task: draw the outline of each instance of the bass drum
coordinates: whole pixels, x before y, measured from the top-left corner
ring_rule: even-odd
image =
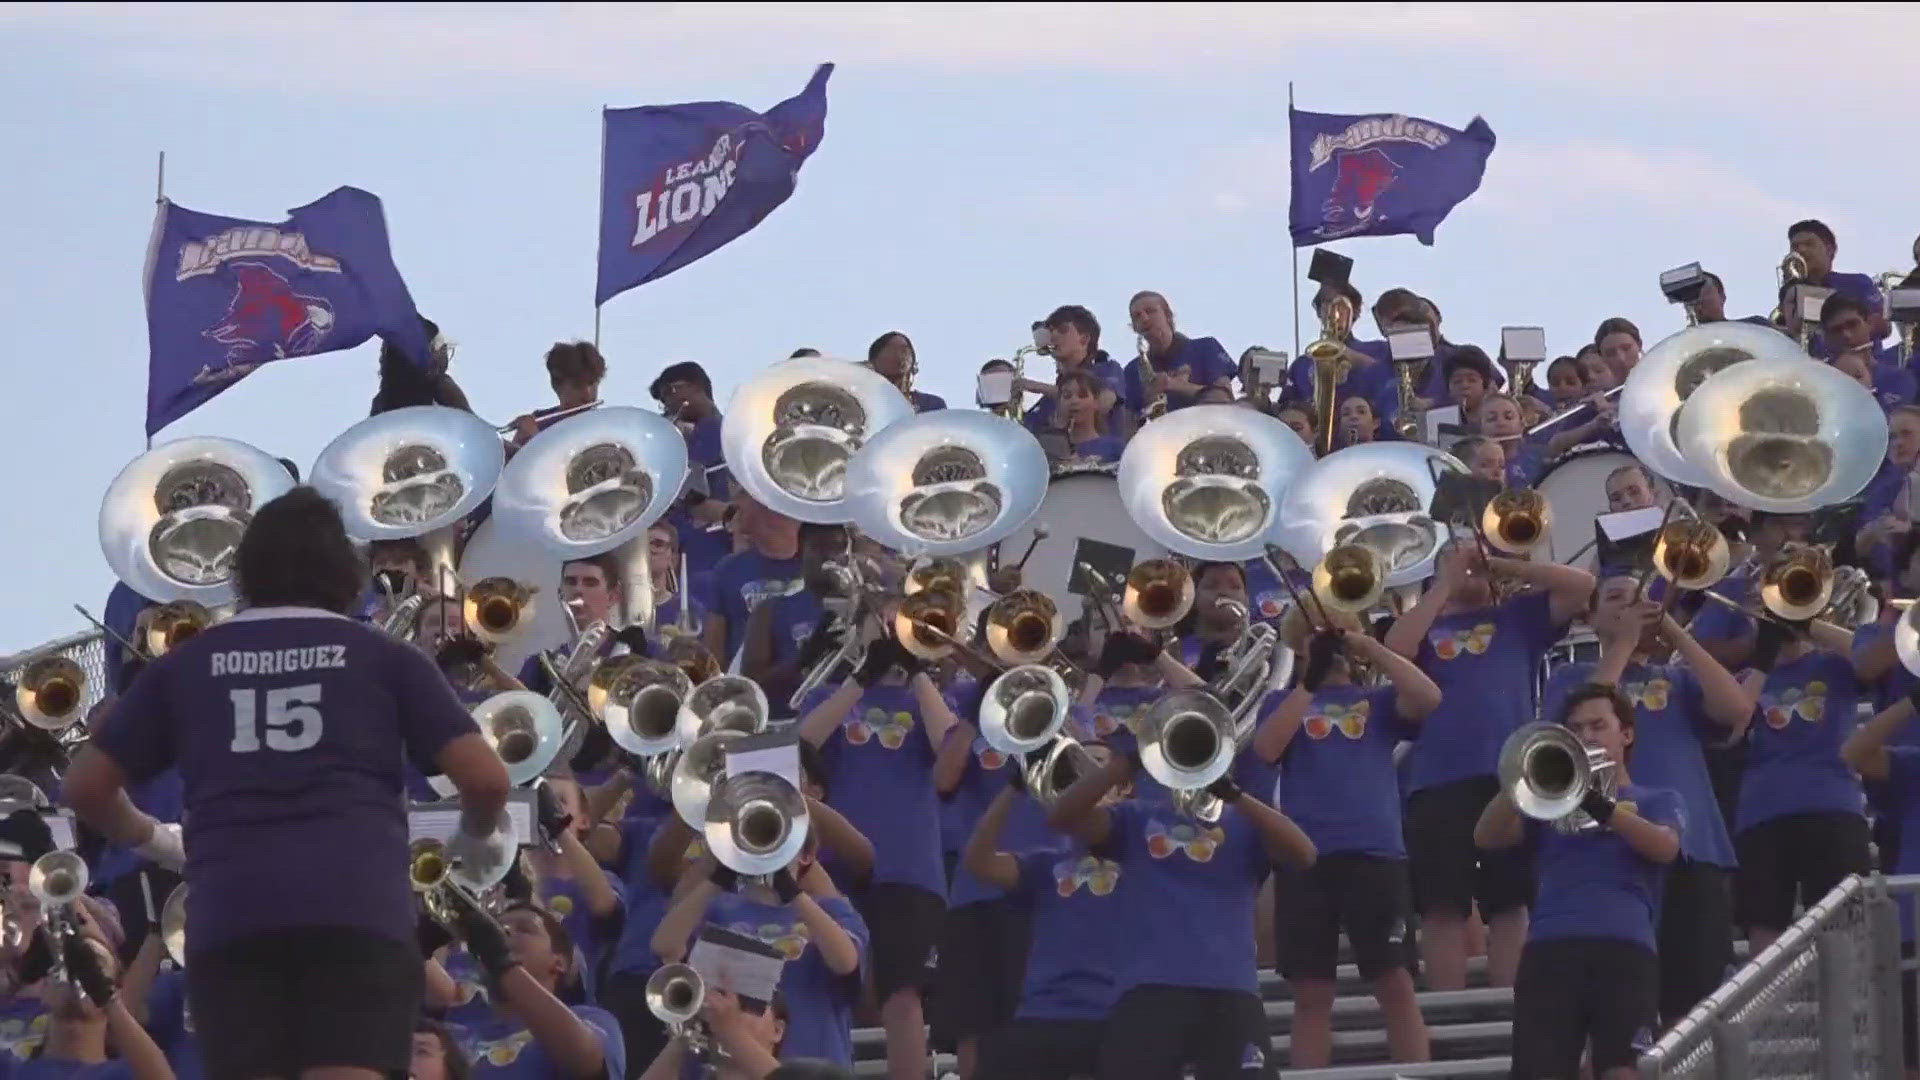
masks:
[[[1083,597],[1070,592],[1076,563],[1083,559],[1104,570],[1120,566],[1124,555],[1124,567],[1168,554],[1165,548],[1151,540],[1127,513],[1118,489],[1117,465],[1075,465],[1055,469],[1040,508],[1031,519],[999,544],[999,565],[1015,563],[1035,541],[1036,530],[1045,530],[1046,536],[1039,540],[1024,568],[1023,584],[1053,597],[1067,623],[1079,619],[1084,609]]]
[[[492,576],[504,576],[533,589],[534,615],[531,626],[494,650],[495,661],[509,674],[517,673],[526,659],[541,649],[560,648],[570,644],[569,627],[560,600],[561,561],[524,534],[517,538],[509,536],[498,515],[490,515],[473,533],[463,550],[458,569],[461,582],[470,584]]]
[[[1585,451],[1576,450],[1560,457],[1547,466],[1536,486],[1552,511],[1551,561],[1593,571],[1597,563],[1595,524],[1597,517],[1607,511],[1606,479],[1615,469],[1637,463],[1633,456],[1608,448],[1596,447]]]

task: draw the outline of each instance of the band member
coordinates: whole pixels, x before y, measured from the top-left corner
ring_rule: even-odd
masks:
[[[1296,1007],[1291,1035],[1291,1068],[1320,1068],[1330,1064],[1339,939],[1344,927],[1362,978],[1370,982],[1384,1018],[1391,1057],[1397,1063],[1429,1060],[1428,1034],[1416,999],[1411,968],[1415,958],[1410,925],[1413,912],[1394,763],[1395,744],[1417,735],[1417,726],[1440,702],[1440,689],[1418,668],[1361,630],[1325,630],[1307,637],[1305,619],[1290,620],[1289,646],[1305,660],[1299,681],[1268,713],[1254,737],[1253,749],[1267,763],[1281,765],[1281,806],[1313,843],[1318,856],[1309,870],[1276,873],[1275,932],[1280,972],[1291,986]],[[1353,676],[1360,665],[1386,676],[1380,687],[1360,686]]]
[[[1612,373],[1616,384],[1625,381],[1628,374],[1640,359],[1643,345],[1639,330],[1630,320],[1614,316],[1603,321],[1595,331],[1594,345]]]
[[[1558,716],[1563,698],[1582,685],[1615,686],[1634,707],[1635,776],[1644,784],[1677,793],[1689,824],[1682,837],[1682,852],[1667,873],[1657,936],[1660,965],[1659,1016],[1671,1024],[1722,983],[1732,957],[1734,849],[1710,777],[1705,747],[1742,739],[1753,714],[1757,685],[1744,687],[1652,599],[1635,600],[1640,585],[1634,576],[1620,574],[1606,578],[1596,591],[1591,624],[1602,640],[1599,663],[1571,662],[1554,669],[1542,694],[1542,713]],[[1671,647],[1676,656],[1672,664],[1651,664],[1652,656]]]
[[[707,618],[703,634],[709,652],[724,666],[731,662],[745,639],[749,618],[759,605],[775,597],[791,594],[804,586],[803,565],[799,550],[799,522],[768,508],[741,490],[734,492],[733,528],[746,546],[723,559],[714,569],[706,598]]]
[[[719,1080],[762,1080],[779,1074],[781,1050],[789,1020],[784,996],[776,992],[771,1003],[755,1003],[713,986],[705,990],[700,1017],[720,1054],[707,1066],[712,1072],[699,1074]],[[689,1038],[677,1035],[641,1075],[641,1080],[682,1080],[699,1069]]]
[[[1563,356],[1554,360],[1547,368],[1548,389],[1554,410],[1565,410],[1577,404],[1588,395],[1584,374],[1577,359],[1571,356]]]
[[[165,953],[160,935],[150,933],[127,964],[121,979],[119,997],[165,1055],[179,1080],[198,1080],[203,1075],[201,1051],[187,1002],[184,972],[177,968],[162,971],[161,964]],[[161,900],[163,894],[155,892],[155,901]]]
[[[545,359],[550,385],[558,403],[516,418],[513,423],[512,446],[521,447],[536,434],[561,419],[598,403],[600,384],[607,372],[604,358],[593,344],[582,341],[557,343],[549,349]]]
[[[1661,489],[1645,467],[1636,462],[1615,468],[1605,479],[1604,487],[1609,513],[1616,513],[1652,508],[1660,504]]]
[[[1617,787],[1611,796],[1591,787],[1579,808],[1598,828],[1572,833],[1522,817],[1509,792],[1501,791],[1488,804],[1474,828],[1474,841],[1486,851],[1531,852],[1540,886],[1514,992],[1512,1077],[1517,1080],[1580,1076],[1583,1051],[1590,1046],[1595,1080],[1628,1080],[1638,1075],[1636,1043],[1651,1037],[1658,1005],[1659,965],[1655,952],[1655,915],[1665,870],[1679,857],[1685,816],[1679,794],[1632,781],[1628,771],[1635,740],[1635,707],[1613,686],[1580,686],[1568,694],[1559,722],[1573,731],[1586,746],[1604,750],[1614,765]]]
[[[1871,333],[1879,308],[1837,291],[1823,302],[1821,313],[1821,333],[1833,365],[1846,371],[1873,391],[1885,409],[1912,403],[1915,389],[1915,375],[1900,364],[1899,354],[1878,345]]]
[[[416,1020],[409,1080],[468,1080],[472,1067],[464,1049],[460,1046],[446,1026],[430,1019],[423,1017]]]
[[[1376,441],[1382,438],[1378,420],[1374,413],[1372,403],[1364,396],[1356,394],[1345,397],[1338,404],[1338,446],[1349,446]]]
[[[1137,292],[1129,301],[1129,316],[1132,330],[1146,341],[1145,368],[1140,357],[1129,362],[1125,369],[1125,400],[1130,411],[1143,417],[1156,399],[1164,397],[1166,411],[1190,406],[1201,389],[1211,386],[1229,386],[1239,369],[1216,338],[1193,339],[1177,332],[1169,303],[1161,294],[1151,291]]]
[[[132,807],[124,790],[179,764],[193,861],[194,900],[189,917],[189,992],[210,1071],[217,1076],[291,1076],[316,1067],[367,1077],[406,1067],[423,974],[414,938],[414,903],[405,874],[407,833],[401,797],[403,760],[448,777],[460,793],[463,819],[450,847],[482,870],[500,854],[488,844],[499,828],[507,792],[505,768],[432,664],[415,649],[344,617],[360,594],[364,572],[335,507],[312,488],[298,487],[259,508],[237,548],[236,579],[245,611],[197,635],[152,664],[119,701],[66,777],[65,798],[79,816],[107,838],[175,870],[186,862],[180,837]]]
[[[1881,812],[1892,820],[1892,842],[1881,853],[1882,869],[1889,874],[1910,875],[1920,871],[1920,732],[1912,721],[1916,711],[1912,690],[1891,702],[1853,732],[1842,746],[1842,760],[1878,792],[1876,800]],[[1915,978],[1908,970],[1902,974],[1903,1051],[1908,1077],[1920,1068],[1920,1039],[1916,1038],[1915,1011]],[[1903,911],[1900,921],[1903,955],[1910,955],[1914,947],[1914,924],[1910,911]],[[1902,909],[1911,905],[1903,898]]]
[[[1196,567],[1193,573],[1195,600],[1191,614],[1174,632],[1179,645],[1178,660],[1203,680],[1211,679],[1217,658],[1246,632],[1250,618],[1246,570],[1236,563],[1204,563]]]
[[[1771,321],[1764,316],[1748,316],[1733,320],[1726,314],[1726,303],[1727,295],[1724,283],[1718,275],[1710,271],[1704,273],[1705,282],[1693,305],[1693,309],[1699,323],[1703,325],[1723,321],[1738,321],[1771,327]]]
[[[454,350],[433,321],[422,317],[421,321],[430,345],[429,361],[424,367],[391,342],[383,339],[379,359],[379,389],[372,403],[370,415],[377,415],[404,407],[435,405],[471,412],[467,397],[447,371]]]
[[[1185,819],[1157,784],[1128,801],[1108,805],[1108,792],[1136,779],[1136,759],[1121,756],[1075,781],[1050,809],[1049,824],[1074,838],[1096,857],[1117,861],[1129,887],[1124,900],[1128,948],[1118,951],[1117,997],[1102,1044],[1099,1076],[1104,1080],[1176,1080],[1189,1065],[1196,1080],[1277,1075],[1258,987],[1257,959],[1251,927],[1260,886],[1274,865],[1305,869],[1315,858],[1314,845],[1290,818],[1242,791],[1230,777],[1215,782],[1207,791],[1224,805],[1216,824]],[[1185,912],[1182,934],[1159,933],[1167,912]]]
[[[788,1008],[783,1054],[828,1060],[847,1067],[853,1066],[852,1011],[859,998],[868,934],[866,924],[816,859],[819,836],[810,833],[804,850],[791,866],[772,875],[770,885],[744,884],[739,875],[707,857],[687,870],[672,906],[653,934],[653,949],[663,963],[683,962],[701,926],[713,925],[741,933],[780,950],[786,961],[781,971],[780,990]]]
[[[568,937],[579,950],[581,1000],[591,1005],[597,1002],[597,980],[592,976],[617,936],[624,907],[623,885],[615,874],[599,865],[583,843],[592,822],[579,782],[568,776],[549,776],[538,783],[536,805],[539,829],[546,843],[526,851],[522,864],[537,901],[562,921]]]
[[[1869,835],[1860,780],[1841,758],[1840,748],[1856,724],[1861,685],[1852,662],[1852,633],[1816,619],[1801,627],[1763,619],[1748,664],[1767,673],[1757,702],[1761,722],[1748,727],[1749,754],[1740,788],[1734,831],[1739,870],[1736,886],[1736,915],[1755,949],[1765,949],[1791,922],[1797,901],[1811,906],[1849,874],[1870,871]]]
[[[116,987],[121,968],[113,947],[94,930],[68,936],[61,951],[66,977],[49,981],[46,996],[48,1022],[45,1040],[35,1057],[12,1067],[10,1076],[32,1078],[124,1076],[134,1080],[174,1080],[174,1072],[165,1055],[127,1007]]]
[[[667,365],[651,383],[650,394],[685,435],[691,468],[697,471],[697,479],[669,512],[665,520],[675,528],[686,555],[697,595],[703,595],[715,565],[732,551],[732,539],[725,526],[731,511],[732,486],[720,442],[722,415],[714,400],[711,380],[700,364],[688,361]]]
[[[1405,829],[1416,903],[1422,917],[1420,941],[1428,984],[1435,990],[1465,987],[1468,919],[1475,906],[1489,925],[1488,970],[1493,986],[1512,985],[1526,931],[1527,908],[1533,885],[1526,861],[1509,854],[1482,855],[1473,842],[1473,822],[1497,789],[1496,764],[1507,735],[1534,717],[1536,675],[1548,649],[1586,607],[1594,585],[1592,576],[1574,567],[1501,558],[1483,559],[1471,539],[1451,543],[1439,557],[1434,578],[1419,602],[1396,620],[1384,638],[1388,648],[1413,661],[1442,689],[1442,704],[1426,719],[1410,754],[1411,777]],[[1489,572],[1512,577],[1536,588],[1496,603]]]
[[[1871,277],[1864,274],[1839,272],[1834,269],[1837,241],[1830,227],[1817,220],[1809,219],[1793,223],[1787,231],[1791,251],[1806,261],[1807,273],[1798,283],[1832,289],[1835,294],[1848,296],[1866,305],[1872,313],[1870,328],[1872,340],[1885,339],[1891,328],[1883,313],[1881,293]],[[1792,303],[1782,303],[1786,333],[1796,337],[1800,332],[1801,314]],[[1816,333],[1811,346],[1812,354],[1818,357],[1827,355],[1826,345]]]
[[[792,715],[788,704],[813,662],[837,650],[839,642],[828,637],[835,628],[846,630],[838,616],[829,618],[823,601],[835,593],[837,583],[829,570],[829,563],[845,563],[849,553],[849,538],[845,527],[804,523],[798,526],[803,589],[770,598],[756,607],[749,618],[740,671],[760,684],[767,693],[776,717]],[[808,647],[817,633],[819,640]],[[841,597],[850,605],[853,598]]]
[[[1109,412],[1100,407],[1101,383],[1084,369],[1062,372],[1057,378],[1058,398],[1057,416],[1062,428],[1041,436],[1042,445],[1055,463],[1072,460],[1086,460],[1110,463],[1118,461],[1124,449],[1124,440],[1110,432],[1107,426]]]
[[[1091,312],[1077,304],[1057,308],[1044,322],[1051,336],[1051,354],[1059,373],[1085,369],[1099,381],[1101,409],[1107,413],[1108,431],[1116,433],[1131,433],[1137,419],[1127,406],[1124,394],[1125,376],[1121,366],[1099,347],[1100,325]],[[1055,383],[1025,378],[1017,382],[1015,390],[1039,394],[1042,398],[1028,409],[1023,419],[1031,431],[1042,432],[1058,427],[1056,415],[1058,388]]]
[[[623,1076],[627,1057],[619,1028],[611,1015],[593,1006],[567,1006],[559,991],[581,975],[574,967],[576,952],[559,918],[534,902],[510,903],[498,920],[472,905],[459,904],[457,929],[469,953],[478,961],[491,986],[494,1014],[471,1024],[466,1034],[473,1048],[475,1080],[493,1076],[562,1077],[589,1080]]]
[[[681,622],[683,605],[687,608],[687,620],[697,633],[705,619],[705,607],[698,597],[692,595],[693,582],[681,580],[681,550],[678,532],[673,525],[662,519],[648,529],[648,569],[654,602],[653,626],[657,628],[676,626]]]
[[[888,634],[870,643],[862,667],[840,686],[801,705],[800,738],[822,749],[833,781],[829,803],[872,841],[877,860],[871,882],[852,896],[870,931],[872,986],[886,1033],[889,1074],[896,1080],[917,1080],[926,1068],[927,1040],[921,993],[927,962],[939,934],[945,906],[938,803],[931,774],[936,756],[958,718],[920,662]],[[895,612],[882,608],[882,625],[891,625]]]
[[[1277,407],[1274,415],[1300,438],[1306,445],[1317,453],[1317,438],[1318,418],[1312,406],[1304,402],[1288,402]]]
[[[917,414],[948,408],[944,398],[912,388],[918,370],[917,355],[911,340],[901,331],[890,331],[875,339],[869,346],[867,358],[870,367],[893,383],[908,399]]]

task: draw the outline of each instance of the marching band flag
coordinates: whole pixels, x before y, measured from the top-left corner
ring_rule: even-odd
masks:
[[[1290,111],[1291,158],[1291,234],[1296,246],[1309,246],[1345,237],[1412,234],[1431,247],[1435,228],[1479,187],[1496,136],[1483,119],[1476,117],[1463,132],[1423,119],[1394,114],[1338,115]]]
[[[263,364],[289,358],[350,349],[379,333],[424,364],[429,352],[424,328],[405,283],[393,262],[380,200],[366,191],[342,186],[314,203],[292,210],[287,221],[274,224],[204,214],[162,200],[149,252],[146,282],[150,351],[146,431],[149,436],[203,404]]]
[[[827,112],[826,85],[834,65],[820,65],[803,91],[762,114],[732,102],[707,102],[605,110],[602,197],[596,304],[696,261],[753,228],[792,194],[801,166],[822,142]]]

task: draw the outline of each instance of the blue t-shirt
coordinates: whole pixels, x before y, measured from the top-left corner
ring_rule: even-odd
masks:
[[[1177,813],[1156,786],[1142,787],[1137,798],[1110,807],[1111,833],[1101,855],[1119,863],[1129,884],[1123,895],[1126,933],[1120,940],[1131,942],[1118,958],[1120,990],[1149,985],[1258,992],[1258,980],[1253,925],[1256,895],[1272,867],[1254,827],[1238,810],[1226,807],[1217,825],[1200,824]],[[1165,934],[1165,920],[1170,912],[1179,912],[1183,933]]]
[[[695,521],[682,503],[675,503],[665,520],[676,529],[681,549],[685,554],[690,576],[703,581],[732,550],[732,535],[725,529],[710,530]],[[725,503],[731,496],[730,475],[726,469],[721,444],[722,417],[717,411],[713,415],[694,423],[685,436],[690,468],[704,471],[709,498]]]
[[[1622,677],[1618,687],[1637,707],[1632,762],[1634,775],[1642,785],[1676,792],[1682,801],[1688,826],[1682,837],[1682,852],[1687,859],[1731,870],[1738,864],[1707,766],[1704,747],[1724,740],[1724,733],[1707,717],[1701,686],[1691,670],[1682,665],[1658,666],[1631,663]],[[1588,680],[1596,665],[1589,662],[1571,662],[1554,669],[1541,696],[1541,718],[1556,721],[1567,693]]]
[[[876,853],[872,882],[913,885],[943,897],[946,891],[941,845],[940,803],[931,777],[935,758],[911,686],[881,684],[868,689],[821,748],[832,782],[828,803],[872,842]],[[835,690],[825,685],[799,710],[803,716]]]
[[[752,548],[729,555],[721,560],[714,570],[705,603],[707,610],[725,619],[727,635],[725,656],[717,658],[724,667],[740,652],[749,617],[758,605],[774,597],[796,593],[805,589],[801,558],[770,559]]]
[[[943,410],[949,407],[943,397],[915,389],[911,391],[909,398],[915,412],[920,413]]]
[[[1139,933],[1139,922],[1130,922],[1122,891],[1122,864],[1057,839],[1053,846],[1020,854],[1018,895],[1032,905],[1031,940],[1017,1018],[1045,1020],[1104,1020],[1119,995],[1117,970],[1130,933]]]
[[[1896,661],[1886,673],[1871,686],[1875,711],[1884,709],[1906,696],[1920,680],[1901,663]],[[1868,651],[1889,641],[1893,633],[1893,625],[1877,621],[1860,627],[1854,631],[1852,656],[1856,663]],[[1920,725],[1903,725],[1891,741],[1893,745],[1920,745]]]
[[[198,1045],[187,997],[185,972],[176,968],[158,972],[149,995],[147,1031],[166,1055],[177,1080],[200,1080],[204,1075],[203,1059]]]
[[[619,856],[619,875],[624,891],[624,907],[620,932],[610,948],[606,971],[648,975],[660,965],[650,939],[670,906],[670,893],[659,888],[647,873],[648,854],[657,829],[672,817],[673,811],[669,808],[651,815],[629,816],[621,822],[621,850]],[[645,784],[636,784],[636,800]],[[693,845],[701,843],[696,836]]]
[[[53,1060],[42,1057],[26,1061],[12,1067],[7,1074],[10,1080],[131,1080],[133,1073],[130,1065],[125,1060],[109,1060],[101,1063],[89,1064],[63,1060]]]
[[[1515,596],[1496,607],[1437,617],[1420,647],[1415,662],[1443,691],[1440,706],[1424,721],[1412,751],[1412,788],[1416,791],[1464,779],[1494,775],[1502,746],[1512,731],[1535,718],[1536,675],[1548,650],[1565,630],[1552,622],[1549,593],[1537,592]]]
[[[203,631],[146,669],[95,734],[95,745],[124,769],[131,784],[142,784],[177,765],[181,777],[189,877],[196,887],[186,930],[194,952],[263,931],[305,926],[351,926],[404,942],[414,941],[414,899],[406,878],[391,871],[405,864],[409,837],[403,799],[403,761],[429,772],[446,743],[478,729],[433,663],[417,649],[349,619],[309,609],[253,609]]]
[[[1130,414],[1125,387],[1125,375],[1121,364],[1113,360],[1103,351],[1097,351],[1083,367],[1104,389],[1112,391],[1116,396],[1116,402],[1107,419],[1108,431],[1128,431]],[[1023,423],[1034,433],[1045,433],[1059,429],[1056,420],[1057,398],[1042,395],[1024,414]]]
[[[1072,459],[1107,463],[1117,463],[1124,452],[1125,445],[1124,440],[1114,435],[1099,435],[1073,444],[1071,448]]]
[[[521,1080],[547,1080],[564,1075],[519,1020],[493,1016],[459,1027],[457,1034],[472,1063],[471,1076]],[[575,1006],[572,1010],[592,1031],[600,1043],[605,1060],[605,1076],[614,1077],[625,1076],[626,1054],[621,1029],[612,1014],[591,1006]]]
[[[1754,721],[1749,727],[1750,751],[1741,783],[1735,833],[1784,815],[1815,812],[1863,813],[1864,799],[1860,778],[1842,761],[1839,748],[1857,725],[1860,688],[1849,658],[1815,650],[1792,662],[1778,664],[1765,680]]]
[[[772,607],[770,612],[772,643],[771,663],[796,660],[826,611],[819,595],[810,590],[803,589],[788,595],[775,597],[767,601]]]
[[[1312,840],[1320,855],[1346,851],[1397,858],[1405,857],[1400,803],[1394,771],[1393,750],[1399,740],[1415,737],[1418,728],[1401,720],[1396,708],[1397,693],[1392,687],[1328,686],[1315,693],[1302,723],[1281,757],[1284,810]],[[1268,706],[1277,703],[1284,695],[1269,695]]]
[[[583,888],[577,880],[541,877],[539,881],[539,897],[542,904],[561,920],[576,948],[581,962],[580,981],[582,999],[589,1004],[597,1003],[596,982],[593,973],[599,970],[600,963],[618,939],[622,914],[625,909],[625,886],[614,873],[602,871],[621,906],[609,918],[595,919],[590,912]]]
[[[1117,756],[1136,748],[1141,725],[1148,711],[1168,690],[1161,686],[1121,687],[1103,686],[1090,709],[1093,736],[1107,744]]]
[[[859,997],[869,943],[868,926],[844,896],[820,900],[820,906],[853,940],[860,952],[862,969],[839,976],[828,967],[802,919],[791,907],[770,905],[731,893],[717,896],[707,910],[707,923],[751,937],[780,950],[786,961],[781,971],[780,988],[789,1012],[781,1052],[782,1059],[822,1059],[850,1069],[853,1065],[852,1014]]]
[[[1188,369],[1188,381],[1204,388],[1238,376],[1238,367],[1217,339],[1210,337],[1192,338],[1176,333],[1171,347],[1164,357],[1149,357],[1154,372],[1172,372],[1184,367]],[[1125,403],[1136,414],[1143,413],[1149,403],[1142,361],[1137,356],[1125,365]],[[1166,409],[1170,412],[1196,403],[1196,395],[1168,393]]]
[[[1910,722],[1903,725],[1896,737],[1905,741],[1889,746],[1889,776],[1881,787],[1880,804],[1898,823],[1898,844],[1889,873],[1901,875],[1920,873],[1920,746],[1913,742],[1912,729],[1920,726]],[[1913,943],[1915,935],[1913,892],[1901,892],[1897,898],[1901,911],[1902,943]]]
[[[4,1073],[6,1067],[29,1059],[44,1043],[50,1018],[41,999],[29,996],[15,996],[0,1002],[0,1073]]]
[[[1529,918],[1528,942],[1570,938],[1602,938],[1623,940],[1655,951],[1661,887],[1666,867],[1641,858],[1618,834],[1609,829],[1568,835],[1540,822],[1527,821],[1526,828],[1535,859],[1537,890]],[[1617,792],[1617,800],[1651,823],[1673,828],[1684,841],[1686,820],[1680,796],[1671,791],[1628,783]]]
[[[1753,619],[1749,616],[1726,606],[1708,601],[1702,606],[1689,628],[1694,637],[1702,643],[1739,641],[1754,633],[1756,628]],[[1757,601],[1754,573],[1742,570],[1730,574],[1708,590],[1741,605]]]
[[[942,804],[944,849],[950,853],[960,854],[987,808],[1007,784],[1008,770],[1023,766],[990,746],[982,736],[974,735],[971,755],[959,785]],[[1022,798],[1015,802],[1005,821],[998,844],[1000,850],[1017,855],[1038,847],[1050,846],[1060,838],[1046,826],[1046,813],[1031,798]],[[976,878],[961,862],[956,863],[948,894],[949,908],[1000,898],[1003,891]],[[956,726],[949,737],[958,737],[969,729]]]

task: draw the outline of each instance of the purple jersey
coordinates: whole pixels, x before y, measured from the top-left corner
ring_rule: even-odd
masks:
[[[194,951],[266,931],[305,926],[345,926],[411,942],[415,906],[404,867],[409,837],[403,797],[403,759],[425,772],[437,771],[436,756],[450,740],[478,729],[429,658],[414,648],[347,618],[308,608],[251,609],[196,636],[151,665],[113,707],[95,738],[96,746],[124,769],[134,785],[176,766],[183,782],[185,836],[194,891],[187,930]]]

